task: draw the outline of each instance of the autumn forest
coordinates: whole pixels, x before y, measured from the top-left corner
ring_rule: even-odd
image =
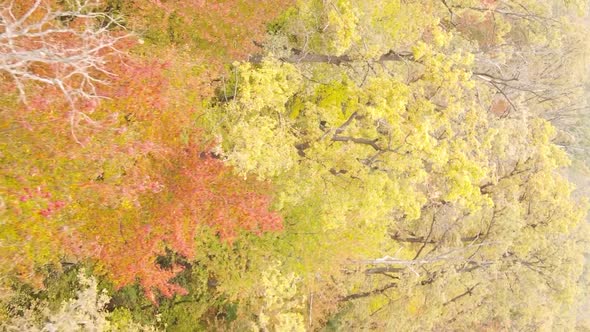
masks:
[[[0,0],[0,331],[590,331],[590,230],[587,216],[590,187],[590,2],[577,0]]]

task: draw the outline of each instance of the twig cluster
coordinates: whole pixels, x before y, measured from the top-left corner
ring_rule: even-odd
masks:
[[[24,14],[15,14],[16,9],[13,1],[0,4],[0,73],[13,82],[23,103],[27,103],[27,82],[34,82],[55,87],[62,93],[70,108],[69,117],[72,134],[75,140],[80,143],[75,134],[75,126],[82,121],[97,125],[91,118],[80,109],[80,103],[91,101],[95,104],[101,97],[97,90],[99,86],[107,84],[108,79],[114,75],[107,68],[108,60],[114,55],[123,54],[116,46],[119,41],[130,36],[126,34],[114,34],[113,30],[122,26],[117,18],[107,13],[97,11],[97,3],[92,0],[76,0],[68,2],[67,9],[52,9],[40,0],[36,0]]]

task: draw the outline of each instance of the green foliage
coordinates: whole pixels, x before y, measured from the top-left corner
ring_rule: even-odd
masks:
[[[261,71],[250,71],[251,66],[247,63],[236,68],[235,89],[236,93],[226,106],[236,110],[234,115],[240,119],[239,123],[228,125],[222,121],[225,115],[219,112],[210,113],[213,118],[209,120],[212,126],[218,126],[221,121],[221,126],[229,132],[221,141],[223,146],[231,147],[231,151],[227,156],[230,163],[238,168],[240,174],[245,175],[251,173],[265,179],[281,173],[283,169],[292,167],[296,154],[293,138],[285,122],[285,104],[293,95],[301,78],[291,65],[282,65],[276,62],[269,62]]]
[[[451,326],[457,329],[472,329],[484,326],[520,329],[533,326],[571,326],[573,318],[560,318],[571,312],[585,249],[579,240],[586,208],[571,198],[572,188],[557,172],[569,163],[566,154],[553,144],[554,129],[549,122],[527,115],[499,121],[487,112],[497,87],[471,73],[481,70],[479,61],[474,54],[457,47],[469,35],[459,31],[458,36],[440,24],[448,13],[447,8],[425,2],[391,3],[382,8],[380,1],[358,3],[354,1],[333,3],[309,1],[284,17],[275,33],[289,36],[285,47],[302,50],[281,58],[287,63],[277,63],[272,54],[256,66],[246,63],[237,66],[236,92],[230,100],[219,98],[205,122],[217,138],[224,157],[245,174],[250,172],[271,180],[277,191],[276,206],[285,217],[286,229],[280,239],[290,245],[286,250],[277,247],[285,271],[296,271],[313,290],[314,277],[329,275],[337,279],[319,282],[324,287],[343,287],[349,295],[336,291],[329,295],[354,301],[337,318],[348,328],[378,327],[385,329],[428,330]],[[330,15],[341,7],[350,8],[355,18],[341,32],[331,29]],[[384,17],[408,15],[411,11],[434,14],[404,25]],[[349,272],[351,261],[362,262],[368,257],[385,257],[355,271],[367,274]],[[509,28],[502,28],[497,38],[512,38]],[[372,35],[357,46],[355,36]],[[469,11],[467,2],[454,6]],[[504,296],[496,297],[488,291],[495,289]],[[541,16],[545,7],[532,6]],[[398,52],[398,59],[389,60],[392,51]],[[343,280],[336,271],[349,271]],[[532,290],[531,285],[544,284],[548,286]],[[387,32],[400,40],[385,38]],[[465,315],[470,311],[478,312],[470,318]],[[388,258],[396,262],[388,269]],[[250,148],[253,137],[260,140]],[[289,75],[277,76],[277,69]],[[364,63],[362,59],[380,59]],[[509,300],[516,295],[520,301]]]
[[[0,322],[6,330],[80,329],[82,319],[87,329],[137,331],[162,329],[174,331],[209,330],[231,331],[378,330],[422,331],[437,330],[582,330],[588,292],[587,191],[567,181],[587,175],[586,83],[588,46],[583,1],[398,0],[302,0],[288,10],[289,1],[106,1],[94,9],[125,17],[120,23],[139,35],[123,42],[121,57],[107,58],[105,82],[96,92],[107,97],[99,103],[75,102],[84,121],[71,123],[71,104],[51,83],[26,84],[22,90],[33,98],[22,104],[9,77],[0,77],[0,162]],[[75,272],[88,265],[101,281]],[[50,67],[34,64],[29,73],[43,74]],[[14,15],[23,15],[29,2],[16,5]],[[261,24],[287,9],[266,27]]]
[[[85,271],[81,270],[77,275],[79,287],[74,298],[64,300],[56,310],[51,310],[46,302],[34,302],[31,308],[23,307],[14,309],[10,318],[0,324],[1,329],[8,331],[85,331],[89,330],[106,331],[155,331],[155,329],[147,326],[143,326],[133,322],[127,312],[123,309],[119,309],[112,314],[104,309],[111,298],[104,291],[98,291],[96,278],[86,276]]]

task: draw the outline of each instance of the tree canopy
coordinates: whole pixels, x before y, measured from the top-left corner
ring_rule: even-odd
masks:
[[[421,331],[516,330],[590,330],[588,293],[587,152],[588,3],[584,1],[400,0],[200,1],[29,1],[0,3],[1,172],[0,185],[0,322],[3,330],[73,329],[63,323],[83,320],[97,330],[250,330],[254,331],[361,330]]]

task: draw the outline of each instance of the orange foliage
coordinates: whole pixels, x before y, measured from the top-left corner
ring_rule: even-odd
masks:
[[[490,8],[495,8],[497,5],[498,0],[481,0],[482,3],[485,7]]]
[[[496,45],[498,41],[495,18],[492,12],[488,12],[484,13],[484,17],[482,18],[476,13],[467,11],[457,18],[456,25],[456,29],[463,34],[465,34],[469,39],[477,41],[480,48],[486,50]],[[494,4],[484,3],[487,6],[491,6]]]
[[[145,31],[145,38],[156,44],[176,47],[180,51],[188,53],[188,58],[180,61],[189,62],[202,67],[197,78],[200,97],[210,97],[214,89],[210,82],[223,74],[225,65],[233,61],[246,59],[250,55],[260,51],[253,42],[263,40],[265,33],[265,24],[270,21],[295,1],[291,0],[261,0],[257,1],[247,0],[208,1],[200,0],[172,1],[150,0],[131,0],[124,5],[129,14],[129,24],[134,30]]]
[[[0,255],[0,265],[9,262],[11,255],[21,252],[13,268],[27,281],[37,280],[36,266],[69,258],[76,260],[95,259],[118,287],[139,282],[150,300],[156,301],[155,290],[166,296],[185,293],[184,289],[170,282],[183,267],[175,265],[168,269],[157,265],[156,259],[170,250],[189,259],[194,258],[196,250],[194,238],[200,228],[207,227],[217,233],[220,240],[231,243],[242,232],[261,233],[282,230],[281,216],[269,210],[271,202],[267,184],[238,177],[206,148],[195,144],[184,145],[181,135],[195,133],[191,119],[203,96],[210,95],[213,90],[210,80],[222,71],[223,64],[256,51],[252,40],[261,37],[264,31],[263,20],[268,19],[291,1],[259,1],[232,0],[221,3],[198,1],[178,3],[164,3],[140,1],[129,2],[136,10],[147,9],[146,20],[155,10],[179,17],[190,29],[175,36],[176,45],[197,32],[206,43],[189,59],[178,49],[167,49],[164,61],[151,55],[144,60],[140,55],[125,56],[117,52],[104,56],[104,72],[91,70],[91,77],[104,80],[106,84],[98,83],[87,91],[77,75],[65,77],[74,90],[93,93],[92,98],[76,97],[75,106],[67,102],[67,95],[51,84],[26,82],[27,104],[17,102],[15,81],[0,75],[0,91],[6,93],[4,118],[0,122],[0,130],[6,134],[0,141],[2,162],[0,189],[10,212],[11,249]],[[28,70],[43,77],[56,76],[62,69],[49,64],[32,63]],[[73,36],[57,35],[52,45],[63,50],[81,41]],[[116,49],[123,51],[135,50],[136,40],[125,38],[117,41]],[[22,15],[35,0],[16,1],[14,12]],[[46,7],[42,6],[30,19],[39,20]],[[59,7],[59,1],[43,1],[54,9]],[[188,61],[199,63],[197,73],[192,68]],[[33,37],[24,47],[32,48],[36,42]],[[72,140],[71,130],[77,135],[78,145]],[[130,21],[142,16],[143,12],[129,17]],[[27,246],[28,254],[22,254],[22,246]],[[70,22],[74,27],[85,22]]]
[[[194,239],[200,227],[208,227],[214,230],[222,241],[232,242],[243,231],[260,235],[265,232],[282,230],[282,218],[275,212],[270,211],[270,197],[261,193],[268,189],[266,184],[253,180],[247,181],[233,174],[231,168],[225,165],[206,150],[199,149],[196,145],[190,145],[176,155],[174,162],[175,167],[166,171],[167,176],[143,185],[143,192],[150,193],[150,199],[157,201],[146,214],[137,210],[129,216],[124,213],[115,213],[107,220],[98,220],[63,238],[71,253],[79,257],[91,257],[97,259],[105,267],[107,272],[118,287],[132,284],[138,279],[148,298],[155,302],[154,289],[169,297],[176,293],[184,294],[186,290],[169,282],[183,267],[176,265],[169,269],[164,269],[156,264],[157,257],[165,254],[166,248],[191,260],[197,250]]]
[[[490,112],[499,117],[505,117],[509,112],[511,107],[508,101],[505,97],[501,96],[496,96],[493,100],[491,105],[490,108]]]

